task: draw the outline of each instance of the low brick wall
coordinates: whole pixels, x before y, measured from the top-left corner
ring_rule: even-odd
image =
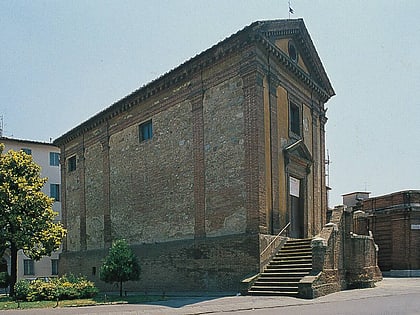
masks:
[[[259,235],[236,235],[222,237],[180,241],[152,244],[136,245],[132,247],[139,259],[142,268],[140,281],[124,283],[124,290],[150,293],[155,292],[161,293],[178,292],[239,292],[241,280],[252,274],[259,273]],[[64,273],[69,272],[85,275],[88,279],[94,281],[101,291],[116,291],[118,286],[106,284],[99,279],[99,271],[102,259],[107,255],[107,250],[92,250],[76,253],[67,252],[61,255],[60,264],[60,272]]]

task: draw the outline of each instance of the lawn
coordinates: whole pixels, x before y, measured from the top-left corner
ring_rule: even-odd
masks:
[[[166,298],[162,296],[146,295],[132,295],[121,297],[117,295],[106,295],[101,293],[96,296],[97,297],[86,299],[67,300],[59,301],[49,301],[21,302],[15,301],[8,297],[4,295],[0,295],[0,310],[18,309],[41,308],[67,307],[97,305],[110,304],[122,304],[126,303],[131,304],[137,304],[149,302],[156,301],[164,300]]]

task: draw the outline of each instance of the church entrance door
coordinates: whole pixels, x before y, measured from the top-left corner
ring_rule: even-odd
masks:
[[[304,214],[303,199],[301,195],[302,191],[301,187],[301,181],[293,177],[290,177],[290,220],[291,224],[290,231],[290,236],[293,238],[304,238]]]

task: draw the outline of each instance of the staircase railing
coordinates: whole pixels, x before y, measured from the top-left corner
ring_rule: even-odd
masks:
[[[271,241],[260,254],[260,257],[264,256],[263,255],[271,246],[281,235],[290,225],[290,222],[288,222],[283,228]]]

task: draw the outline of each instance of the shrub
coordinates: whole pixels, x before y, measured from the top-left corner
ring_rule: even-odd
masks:
[[[26,300],[28,295],[30,291],[30,287],[29,289],[30,283],[26,280],[19,280],[15,285],[15,294],[14,298],[17,300]]]
[[[73,275],[65,275],[62,277],[53,279],[50,281],[37,280],[30,282],[23,280],[19,281],[15,286],[16,299],[29,301],[52,300],[60,299],[61,300],[68,299],[89,298],[95,296],[98,292],[98,291],[93,282],[87,280],[81,276],[78,277]]]
[[[29,292],[26,298],[26,300],[31,301],[50,300],[54,300],[56,299],[58,295],[57,288],[56,284],[52,281],[51,282],[47,282],[40,280],[34,280],[36,281],[32,281],[29,285]]]

